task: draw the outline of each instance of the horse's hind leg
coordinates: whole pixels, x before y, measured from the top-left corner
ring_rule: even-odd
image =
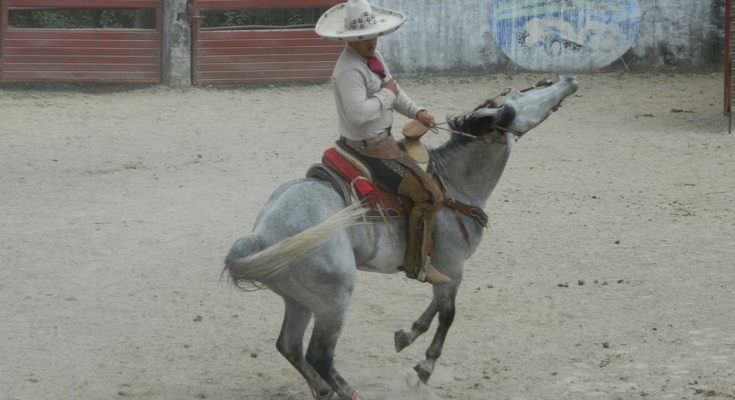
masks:
[[[284,297],[285,309],[283,324],[276,345],[278,350],[301,374],[306,380],[315,399],[328,399],[332,394],[332,389],[319,375],[310,364],[305,361],[303,353],[303,337],[312,315],[311,311],[294,300]]]
[[[313,330],[306,356],[308,363],[312,365],[321,376],[334,390],[338,395],[340,399],[347,400],[358,400],[360,398],[355,391],[340,375],[334,367],[333,362],[335,348],[344,322],[346,311],[345,309],[334,309],[323,313],[315,315],[315,321]]]
[[[432,298],[432,301],[420,317],[413,323],[409,332],[403,329],[395,332],[394,337],[394,341],[396,352],[400,352],[414,342],[418,337],[429,329],[430,325],[438,310],[436,300]]]

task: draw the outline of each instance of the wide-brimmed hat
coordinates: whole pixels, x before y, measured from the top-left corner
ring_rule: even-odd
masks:
[[[344,3],[334,6],[322,15],[316,25],[315,30],[318,35],[328,39],[347,41],[362,41],[386,35],[395,31],[405,22],[405,17],[402,13],[371,5],[365,0],[350,0]]]

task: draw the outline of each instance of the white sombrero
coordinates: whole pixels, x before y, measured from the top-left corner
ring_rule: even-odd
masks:
[[[398,12],[375,6],[371,6],[366,0],[350,0],[345,3],[334,6],[322,15],[316,25],[315,30],[318,35],[328,39],[347,41],[362,41],[386,35],[395,31],[405,22],[405,15]]]

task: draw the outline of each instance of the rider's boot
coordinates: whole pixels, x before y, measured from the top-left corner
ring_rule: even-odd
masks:
[[[419,273],[417,279],[422,282],[425,282],[433,284],[441,284],[451,282],[451,278],[448,277],[433,267],[433,266],[428,258],[427,261]]]
[[[432,267],[429,256],[433,250],[432,235],[432,228],[437,213],[441,207],[443,197],[441,191],[434,181],[429,177],[422,179],[411,171],[407,169],[398,188],[398,193],[410,198],[413,202],[408,218],[408,227],[407,249],[404,262],[407,277],[434,284],[446,283],[452,280]]]
[[[414,228],[422,233],[420,234],[409,235],[409,243],[405,261],[407,266],[414,266],[406,271],[408,277],[414,278],[421,282],[425,282],[433,284],[443,284],[451,281],[451,279],[432,266],[430,254],[434,251],[430,232],[424,231],[426,224],[420,223]]]

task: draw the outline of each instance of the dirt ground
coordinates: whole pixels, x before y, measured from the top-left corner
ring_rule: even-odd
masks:
[[[735,399],[735,173],[735,135],[729,135],[722,111],[721,75],[582,74],[580,92],[516,146],[504,175],[486,207],[492,224],[478,252],[468,261],[455,322],[429,386],[418,385],[412,366],[421,359],[431,337],[429,333],[398,355],[393,348],[393,331],[409,327],[430,301],[430,288],[400,276],[361,273],[348,322],[337,350],[336,367],[365,396],[372,399]],[[283,313],[281,299],[270,292],[241,293],[219,280],[223,259],[233,240],[249,231],[262,204],[279,183],[300,177],[335,138],[333,99],[328,86],[180,90],[162,87],[92,91],[0,89],[0,399],[310,399],[306,384],[274,348]],[[437,77],[401,80],[403,89],[438,116],[466,111],[507,87],[523,88],[541,79],[541,74],[479,77]],[[429,138],[434,145],[445,138]]]

